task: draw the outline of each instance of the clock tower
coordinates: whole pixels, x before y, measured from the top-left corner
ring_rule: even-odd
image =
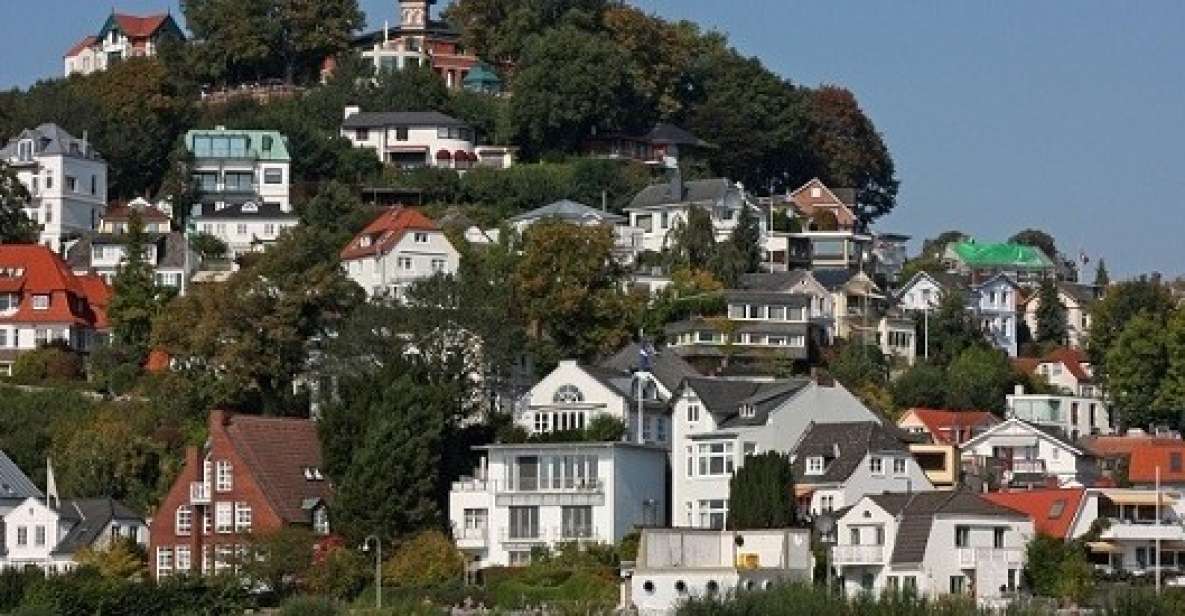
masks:
[[[430,22],[431,12],[431,6],[436,3],[436,0],[398,0],[401,18],[401,29],[406,31],[409,30],[425,30]]]

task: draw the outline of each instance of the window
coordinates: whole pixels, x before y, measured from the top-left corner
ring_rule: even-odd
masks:
[[[700,412],[700,406],[697,404],[688,404],[687,409],[687,418],[688,422],[696,422],[699,420]]]
[[[1182,456],[1181,452],[1170,452],[1170,470],[1173,472],[1181,472],[1182,468]]]
[[[950,594],[964,594],[966,591],[966,579],[963,575],[950,576]]]
[[[176,509],[175,516],[175,534],[180,535],[190,535],[192,531],[193,512],[190,506],[186,505],[181,505]]]
[[[42,525],[36,525],[35,528],[35,546],[44,546],[46,542],[46,527]]]
[[[899,475],[904,475],[906,472],[907,464],[905,458],[893,458],[893,470],[894,474]]]
[[[15,310],[19,308],[20,300],[20,295],[16,293],[0,293],[0,312]]]
[[[250,532],[252,524],[252,509],[249,503],[243,502],[238,502],[234,504],[235,518],[235,528],[236,532]]]
[[[398,141],[407,141],[409,137],[408,127],[395,127],[395,139]]]
[[[524,550],[514,550],[508,552],[508,564],[513,567],[525,566],[530,564],[531,556],[531,552]]]
[[[33,295],[33,308],[36,310],[48,310],[50,303],[50,296],[43,294]]]
[[[562,509],[562,536],[565,538],[589,538],[593,536],[592,515],[592,506],[564,506]]]
[[[743,457],[748,457],[757,455],[757,447],[756,443],[750,442],[744,442],[743,445]]]
[[[660,228],[665,229],[669,227],[669,212],[662,212],[660,215]]]
[[[280,168],[266,168],[264,171],[264,184],[275,185],[282,184],[283,180],[283,170]]]
[[[8,347],[8,331],[10,330],[4,329],[0,329],[0,348],[4,347]]]
[[[184,545],[178,545],[175,549],[175,560],[176,570],[179,572],[190,570],[192,565],[190,546]]]
[[[969,547],[970,533],[969,527],[965,526],[955,526],[955,546],[962,548]]]
[[[869,458],[869,468],[871,473],[876,474],[883,474],[883,460],[879,457],[874,456]]]
[[[824,458],[820,456],[812,456],[807,458],[806,463],[806,474],[811,475],[818,475],[824,473]]]
[[[71,192],[77,192],[77,178],[70,176],[65,176],[65,184],[67,189]]]
[[[699,525],[701,528],[724,529],[727,515],[728,499],[708,499],[699,501]]]
[[[240,235],[246,235],[248,232],[248,228],[247,224],[243,223],[238,223],[236,231]]]
[[[313,518],[312,522],[314,533],[320,535],[327,535],[330,531],[328,512],[326,507],[320,506],[313,510]]]
[[[431,268],[433,272],[438,273],[443,273],[446,269],[446,259],[432,259],[431,264]]]
[[[96,176],[91,175],[90,180],[90,194],[95,195],[97,194],[97,181]]]
[[[769,320],[774,321],[782,321],[786,320],[786,306],[770,306],[768,310]]]
[[[23,140],[18,143],[18,160],[27,162],[33,160],[33,142],[30,140]]]
[[[215,505],[215,529],[217,533],[226,534],[233,532],[234,518],[234,503],[227,501],[223,502],[217,502]]]
[[[414,242],[420,244],[425,244],[429,242],[429,237],[427,233],[423,232],[415,232],[413,238],[414,236]]]
[[[488,520],[488,513],[486,509],[469,508],[464,510],[464,530],[483,530],[487,528]]]
[[[510,506],[509,511],[510,524],[509,533],[510,539],[534,539],[539,537],[539,508],[536,506]]]
[[[655,440],[661,443],[665,443],[667,439],[666,430],[666,418],[661,416],[655,417]]]
[[[730,475],[733,471],[733,443],[729,442],[715,442],[697,444],[698,476],[717,476]]]
[[[993,548],[1003,548],[1005,540],[1005,528],[999,527],[993,529]]]
[[[276,234],[275,223],[267,223],[264,225],[264,229],[263,233],[265,237],[274,237]]]
[[[157,569],[158,575],[167,575],[173,569],[173,550],[169,547],[157,547]]]
[[[851,527],[849,533],[850,535],[849,540],[851,545],[861,545],[861,535],[859,527]]]
[[[215,465],[216,469],[216,482],[215,489],[219,492],[227,492],[231,490],[233,486],[233,471],[231,462],[227,460],[218,460]]]
[[[728,315],[730,319],[741,319],[745,318],[746,311],[746,307],[743,305],[730,304],[728,310]]]
[[[567,384],[557,389],[553,397],[553,403],[566,404],[572,404],[584,402],[584,397],[581,391],[573,385]]]
[[[23,526],[17,526],[17,546],[25,546],[28,544],[27,531],[27,527]]]
[[[765,319],[766,315],[766,306],[762,305],[749,305],[747,308],[747,317],[750,319]]]
[[[405,271],[409,271],[413,269],[413,263],[411,257],[398,257],[397,262],[398,268]]]
[[[360,128],[355,130],[355,136],[356,140],[361,141],[365,141],[369,140],[369,130],[365,128]]]
[[[883,546],[885,538],[885,532],[884,527],[880,526],[876,526],[874,530],[874,545]]]

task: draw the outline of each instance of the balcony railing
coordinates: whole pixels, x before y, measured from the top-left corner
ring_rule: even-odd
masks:
[[[838,545],[834,547],[833,556],[834,562],[838,565],[879,564],[884,562],[884,546],[878,545]]]
[[[524,478],[513,478],[507,482],[494,482],[495,492],[556,492],[579,493],[594,493],[601,492],[603,487],[597,478],[579,478],[572,480],[555,480]]]
[[[575,542],[597,542],[603,540],[596,527],[590,526],[572,526],[570,527],[550,527],[520,528],[504,527],[500,528],[498,533],[499,541],[509,543]]]
[[[478,528],[468,528],[458,529],[454,531],[454,537],[458,546],[462,548],[469,547],[483,547],[487,545],[488,541],[488,528],[484,527]]]
[[[1112,539],[1120,540],[1151,541],[1157,539],[1172,541],[1185,541],[1185,529],[1179,523],[1167,522],[1157,525],[1151,520],[1134,521],[1118,519],[1108,519],[1109,526],[1101,533],[1100,538],[1105,540]]]
[[[1022,550],[1015,548],[997,548],[987,547],[985,548],[958,548],[958,560],[961,568],[976,568],[990,565],[1019,567],[1023,561]]]
[[[210,484],[206,482],[190,482],[190,503],[193,505],[209,505],[212,501],[211,496],[212,492]]]
[[[1044,460],[1020,459],[1013,459],[1011,462],[1011,470],[1015,473],[1038,474],[1045,473],[1046,468]]]

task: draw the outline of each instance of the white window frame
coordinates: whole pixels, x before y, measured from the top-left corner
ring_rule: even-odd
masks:
[[[250,532],[252,527],[252,522],[253,512],[250,504],[246,502],[236,502],[234,505],[234,524],[235,532]]]
[[[688,422],[694,423],[699,421],[700,413],[700,407],[698,403],[689,403],[687,406],[687,418]]]
[[[218,534],[231,534],[234,530],[234,503],[229,501],[219,501],[215,503],[215,529]]]
[[[175,526],[174,531],[176,535],[187,536],[192,534],[193,518],[193,508],[189,505],[180,505],[175,512]]]
[[[167,575],[173,570],[173,547],[158,546],[156,557],[157,572],[158,576]]]
[[[174,549],[174,567],[177,572],[189,571],[192,566],[192,555],[190,546],[186,545],[177,545]]]
[[[230,492],[233,488],[233,464],[228,460],[217,460],[215,466],[215,490],[218,492]]]
[[[906,458],[902,457],[893,458],[893,473],[896,475],[905,475],[907,472],[907,462]]]
[[[824,460],[823,456],[811,456],[806,459],[806,469],[805,474],[810,475],[819,475],[823,474],[825,469]]]
[[[869,459],[869,469],[872,474],[877,475],[884,475],[884,470],[883,459],[878,456],[871,456]]]
[[[32,297],[32,305],[34,310],[48,310],[51,302],[50,295],[46,294],[34,294]]]

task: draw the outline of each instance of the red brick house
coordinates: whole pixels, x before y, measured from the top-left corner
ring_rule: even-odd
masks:
[[[244,552],[251,535],[271,532],[289,526],[305,526],[322,535],[330,533],[326,507],[334,489],[321,470],[321,451],[315,424],[311,420],[241,415],[215,410],[209,414],[207,443],[202,449],[188,448],[184,467],[153,517],[149,535],[149,557],[152,574],[159,579],[181,572],[206,574],[226,571],[233,567],[237,556]]]

